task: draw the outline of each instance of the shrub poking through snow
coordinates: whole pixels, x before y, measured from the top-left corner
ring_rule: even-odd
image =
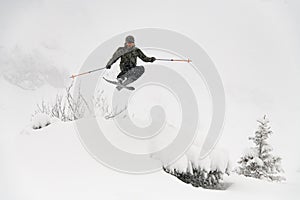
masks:
[[[259,125],[254,137],[249,137],[249,140],[253,141],[256,147],[249,148],[240,159],[238,162],[239,166],[236,170],[237,173],[245,176],[260,179],[265,179],[271,181],[281,181],[286,179],[280,175],[284,172],[281,166],[281,158],[277,156],[271,155],[272,148],[267,142],[267,140],[273,132],[272,133],[271,128],[269,125],[269,121],[265,115],[261,120],[258,120]]]
[[[218,149],[213,150],[210,155],[203,159],[199,159],[200,150],[196,152],[197,148],[193,144],[190,149],[193,151],[188,151],[187,154],[182,157],[172,165],[163,167],[164,171],[176,177],[185,183],[190,184],[195,187],[200,187],[208,189],[223,189],[222,181],[224,174],[230,174],[231,167],[229,157],[226,151]]]
[[[65,92],[62,94],[57,94],[54,103],[51,103],[43,101],[41,102],[42,103],[37,105],[37,109],[34,114],[43,113],[51,117],[60,119],[62,121],[71,121],[83,118],[86,113],[87,110],[89,110],[89,107],[87,102],[80,92],[80,88],[77,93],[78,94],[72,94],[73,81],[72,84],[69,86],[65,88]]]
[[[43,113],[39,113],[34,116],[33,115],[32,122],[32,128],[35,129],[40,129],[47,126],[51,124],[51,120],[50,117],[46,114]]]

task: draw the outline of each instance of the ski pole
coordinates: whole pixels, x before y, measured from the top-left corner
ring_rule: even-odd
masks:
[[[189,60],[191,59],[184,60],[186,59],[157,59],[155,60],[164,61],[175,61],[188,62],[188,63],[193,61]]]
[[[74,79],[76,77],[87,74],[97,71],[99,71],[104,69],[107,67],[102,67],[104,68],[100,68],[93,70],[85,72],[75,75],[72,75],[68,78],[73,78]]]

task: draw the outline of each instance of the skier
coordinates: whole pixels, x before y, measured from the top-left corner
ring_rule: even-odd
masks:
[[[108,62],[106,66],[106,69],[110,69],[113,64],[120,58],[121,58],[120,64],[120,68],[121,72],[119,73],[117,77],[118,82],[116,89],[120,90],[136,80],[141,77],[145,70],[143,66],[136,66],[137,58],[138,57],[145,62],[153,62],[157,59],[154,57],[147,57],[139,48],[135,46],[135,41],[133,36],[130,35],[125,38],[125,42],[124,47],[119,47]],[[130,88],[134,89],[133,87]]]

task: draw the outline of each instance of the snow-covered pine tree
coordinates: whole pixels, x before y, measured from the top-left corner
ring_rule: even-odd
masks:
[[[249,141],[250,140],[254,141],[255,147],[250,148],[241,158],[238,162],[241,165],[236,169],[237,173],[248,177],[252,177],[260,179],[265,179],[271,181],[281,181],[286,179],[280,175],[284,172],[281,166],[281,158],[277,156],[271,155],[272,147],[267,142],[267,140],[273,132],[272,133],[271,128],[269,125],[269,121],[265,115],[261,120],[256,120],[259,124],[258,129],[255,133],[255,137],[249,137]]]

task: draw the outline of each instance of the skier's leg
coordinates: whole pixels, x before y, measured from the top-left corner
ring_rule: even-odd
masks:
[[[123,70],[124,71],[122,71],[117,75],[117,79],[120,83],[121,82],[125,80],[125,75],[128,71]]]
[[[135,81],[141,77],[145,71],[144,67],[142,66],[137,66],[133,68],[128,71],[124,76],[124,77],[128,78],[123,82],[123,86],[124,84],[125,86]]]
[[[122,85],[126,86],[131,83],[135,81],[139,78],[141,77],[145,70],[143,66],[137,66],[133,68],[126,72],[122,77],[126,78],[126,79],[123,83],[122,81]],[[120,90],[123,88],[119,86],[118,87],[117,85],[117,89]]]

